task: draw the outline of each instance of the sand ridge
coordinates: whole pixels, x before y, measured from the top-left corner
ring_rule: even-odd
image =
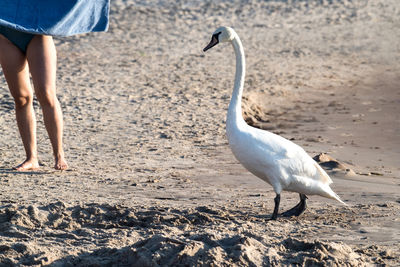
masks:
[[[317,265],[321,264],[331,266],[339,265],[360,266],[370,263],[371,254],[380,256],[374,259],[375,263],[395,263],[396,255],[390,247],[365,245],[354,248],[340,241],[333,242],[304,238],[315,232],[315,227],[326,227],[326,224],[339,225],[344,228],[355,228],[368,218],[366,211],[377,208],[370,205],[360,205],[354,208],[365,212],[361,217],[352,210],[343,211],[337,208],[328,216],[312,211],[300,219],[282,219],[278,221],[270,221],[263,215],[247,213],[242,210],[231,210],[223,207],[213,208],[203,206],[187,209],[178,209],[167,207],[129,207],[94,203],[81,206],[69,206],[61,201],[44,206],[24,206],[8,205],[2,209],[0,225],[3,237],[12,238],[19,241],[0,246],[2,264],[12,264],[17,261],[21,264],[63,266],[109,265],[138,266],[216,265],[257,266],[298,264],[303,265]],[[346,239],[346,235],[338,231],[336,239]],[[381,207],[392,208],[384,203]],[[367,232],[367,226],[360,231]],[[60,253],[66,256],[58,258]]]

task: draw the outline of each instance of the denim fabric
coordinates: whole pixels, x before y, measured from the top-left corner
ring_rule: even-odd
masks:
[[[106,31],[108,27],[108,21],[110,0],[0,0],[0,25],[24,32],[56,36],[69,36],[82,33],[101,31]]]

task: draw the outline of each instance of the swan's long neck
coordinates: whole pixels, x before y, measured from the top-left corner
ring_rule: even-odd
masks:
[[[240,125],[246,124],[244,120],[242,115],[241,102],[243,90],[245,74],[245,59],[243,47],[239,37],[236,35],[232,42],[236,57],[236,69],[235,76],[234,87],[231,100],[229,106],[227,118],[227,123],[228,128],[234,126],[236,127]]]

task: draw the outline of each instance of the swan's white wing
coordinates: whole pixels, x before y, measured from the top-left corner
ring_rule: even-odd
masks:
[[[299,146],[293,143],[291,144],[296,145],[292,148],[296,147],[296,150],[293,150],[280,160],[279,161],[280,165],[287,170],[287,172],[297,176],[308,178],[317,181],[321,182],[325,184],[331,184],[332,181],[326,172]]]
[[[306,177],[313,180],[328,184],[332,183],[331,179],[321,167],[298,145],[278,135],[262,130],[255,128],[249,126],[246,132],[241,132],[241,142],[245,142],[241,146],[241,154],[243,154],[239,160],[244,162],[246,168],[250,165],[257,166],[269,172],[270,176],[277,175],[281,177],[279,179],[287,180],[294,176]],[[247,159],[243,159],[244,155]],[[243,151],[248,150],[247,153]]]

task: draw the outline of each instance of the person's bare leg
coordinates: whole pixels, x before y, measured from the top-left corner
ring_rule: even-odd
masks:
[[[15,102],[15,107],[17,124],[26,153],[26,160],[22,163],[14,168],[15,169],[20,171],[29,170],[34,170],[39,167],[37,154],[36,135],[36,122],[33,107],[33,92],[30,83],[29,74],[29,70],[26,58],[24,54],[6,38],[0,35],[0,62],[8,85]]]
[[[55,169],[64,170],[69,168],[65,159],[63,147],[63,121],[61,108],[58,100],[56,96],[56,66],[57,60],[56,55],[56,51],[52,37],[50,36],[37,35],[32,40],[28,46],[27,53],[27,58],[37,99],[40,103],[43,113],[44,122],[52,145],[55,159]]]

